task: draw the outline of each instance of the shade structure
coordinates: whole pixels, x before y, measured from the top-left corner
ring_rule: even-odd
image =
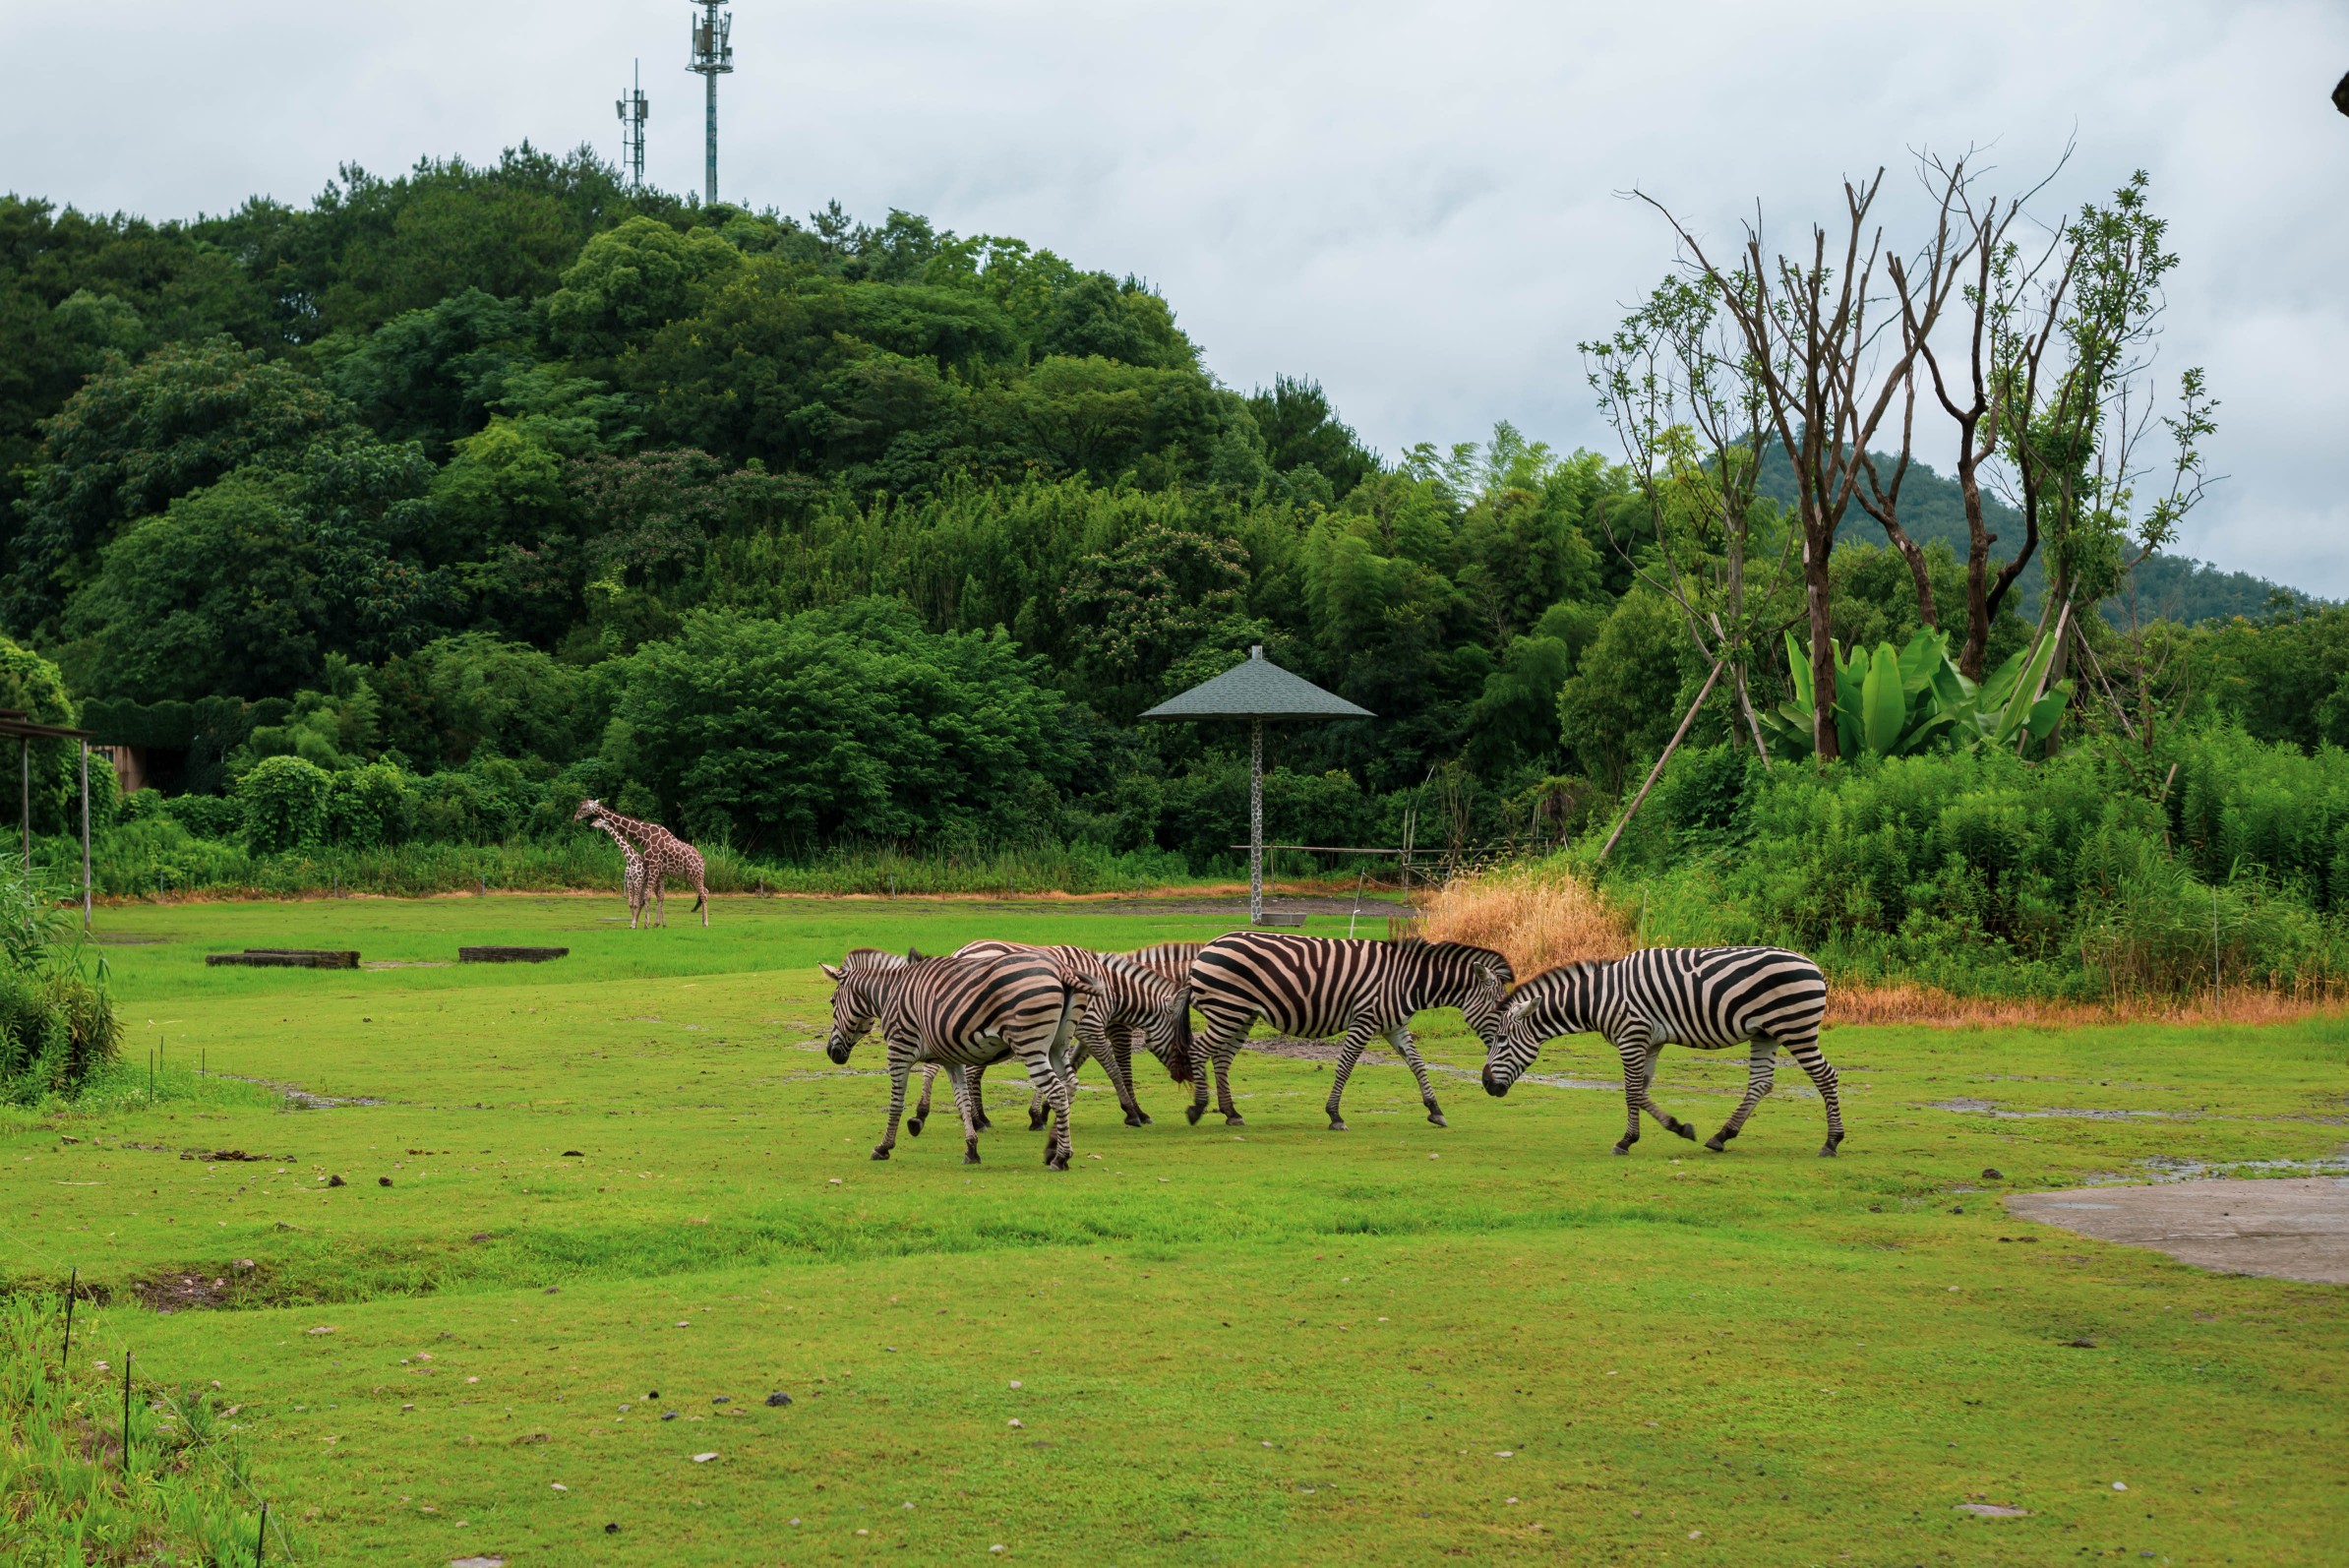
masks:
[[[1251,747],[1250,836],[1250,924],[1261,924],[1263,837],[1262,803],[1263,727],[1266,722],[1376,717],[1373,713],[1269,662],[1260,645],[1251,647],[1248,659],[1218,676],[1141,714],[1146,721],[1244,720],[1250,723]]]
[[[20,740],[22,787],[22,814],[23,854],[26,870],[30,873],[30,740],[34,739],[75,740],[80,746],[80,785],[82,812],[83,910],[85,932],[90,927],[92,895],[89,784],[89,752],[93,733],[86,730],[31,721],[23,710],[0,708],[0,737],[14,737]]]

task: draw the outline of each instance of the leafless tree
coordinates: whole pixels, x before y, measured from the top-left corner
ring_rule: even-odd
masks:
[[[1767,401],[1773,433],[1792,459],[1812,669],[1815,754],[1824,760],[1839,755],[1835,715],[1836,655],[1831,633],[1830,559],[1837,532],[1862,482],[1869,445],[1908,379],[1920,339],[1930,337],[1955,268],[1939,241],[1920,258],[1914,272],[1921,284],[1913,332],[1905,312],[1892,316],[1897,336],[1886,344],[1878,278],[1886,261],[1882,230],[1870,215],[1885,177],[1881,168],[1870,179],[1843,182],[1846,212],[1839,228],[1838,261],[1831,265],[1829,229],[1814,224],[1808,257],[1771,251],[1760,213],[1746,225],[1743,265],[1726,271],[1683,222],[1655,198],[1637,193],[1668,220],[1694,267],[1718,295],[1741,333]]]

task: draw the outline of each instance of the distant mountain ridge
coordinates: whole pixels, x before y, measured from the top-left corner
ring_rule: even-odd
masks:
[[[2156,553],[2135,570],[2137,612],[2140,620],[2165,619],[2188,625],[2266,614],[2277,602],[2314,603],[2316,597],[2248,573],[2229,571],[2192,558]],[[1967,538],[1961,491],[1957,481],[1914,459],[1902,483],[1899,512],[1902,526],[1921,547],[1937,540],[1946,543],[1960,562],[1966,558]],[[2024,534],[2020,513],[1985,492],[1985,521],[2000,542],[1993,547],[1993,561],[2009,560]],[[1764,465],[1759,492],[1785,507],[1796,500],[1792,468],[1782,450],[1774,447]],[[1889,545],[1880,524],[1855,503],[1846,513],[1837,548],[1856,542]],[[2035,619],[2044,584],[2042,563],[2035,555],[2015,585],[2024,619]],[[2108,619],[2125,620],[2130,606],[2119,596],[2102,606]],[[1889,474],[1893,459],[1879,454],[1880,471]]]

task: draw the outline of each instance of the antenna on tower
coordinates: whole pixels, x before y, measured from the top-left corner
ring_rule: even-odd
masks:
[[[732,73],[731,11],[721,13],[721,0],[696,0],[700,14],[692,25],[692,56],[688,70],[705,77],[706,90],[705,205],[715,205],[717,198],[717,75]]]
[[[616,101],[616,109],[623,128],[623,165],[630,172],[632,188],[642,189],[644,169],[644,128],[648,113],[648,102],[640,88],[640,60],[636,64],[634,84],[628,95]]]

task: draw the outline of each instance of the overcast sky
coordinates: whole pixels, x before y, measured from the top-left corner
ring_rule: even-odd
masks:
[[[1839,211],[1839,177],[1893,166],[1895,239],[1914,214],[1911,150],[1992,143],[2002,182],[2035,181],[2074,139],[2078,148],[2041,205],[2050,217],[2146,168],[2178,253],[2162,363],[2205,366],[2222,406],[2212,467],[2229,476],[2188,527],[2186,551],[2332,596],[2349,590],[2349,123],[2325,99],[2349,64],[2349,3],[1129,3],[1107,0],[743,0],[735,9],[736,73],[720,82],[722,198],[802,214],[834,196],[862,217],[901,206],[957,231],[1010,234],[1161,287],[1219,377],[1243,390],[1283,373],[1316,376],[1366,440],[1383,450],[1480,437],[1500,418],[1559,447],[1602,446],[1575,344],[1603,332],[1672,261],[1668,232],[1623,194],[1635,185],[1668,201],[1711,238],[1731,239],[1755,204],[1785,234]],[[349,161],[392,173],[425,154],[486,159],[518,141],[619,154],[614,103],[638,56],[651,108],[648,173],[671,190],[700,187],[702,83],[684,71],[690,8],[680,0],[123,1],[104,7],[0,0],[0,189],[158,217],[223,211],[255,192],[301,202]]]

